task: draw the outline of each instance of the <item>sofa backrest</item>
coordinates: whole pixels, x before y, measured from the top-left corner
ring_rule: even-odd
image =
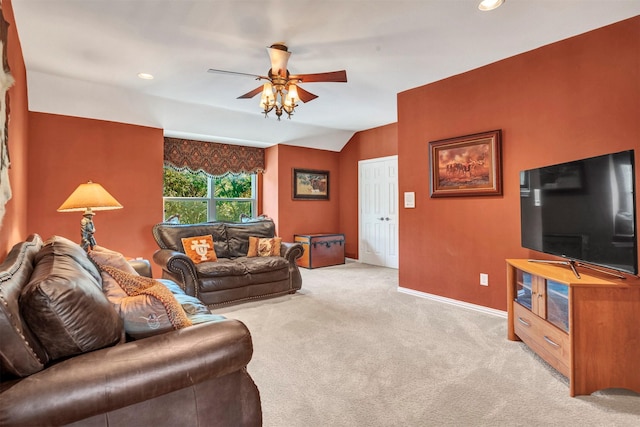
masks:
[[[29,376],[45,368],[48,362],[111,345],[118,344],[123,336],[122,320],[103,293],[101,274],[79,244],[60,236],[53,236],[43,242],[40,236],[34,234],[25,241],[15,245],[0,266],[0,380]]]
[[[275,225],[272,220],[259,221],[243,223],[213,222],[194,224],[178,224],[162,223],[154,225],[152,231],[154,238],[161,249],[169,249],[185,253],[181,239],[195,236],[212,235],[214,242],[214,249],[218,258],[233,258],[246,256],[248,249],[249,236],[269,238],[275,236]]]
[[[211,223],[189,224],[182,224],[162,223],[154,225],[152,231],[154,238],[161,249],[169,249],[184,253],[184,250],[181,239],[190,237],[206,235],[212,235],[214,243],[214,249],[218,257],[229,258],[226,230],[225,224],[218,222],[209,222]]]
[[[43,242],[39,235],[35,234],[30,236],[26,240],[15,245],[0,266],[0,380],[3,380],[10,375],[15,376],[25,376],[40,371],[49,360],[48,355],[35,336],[26,324],[21,315],[19,303],[20,296],[24,286],[28,283],[34,268],[34,258],[41,248]]]
[[[227,236],[230,255],[232,257],[239,257],[247,255],[249,246],[249,237],[270,238],[275,236],[275,224],[270,220],[261,221],[242,223],[230,223],[226,224],[227,230]]]

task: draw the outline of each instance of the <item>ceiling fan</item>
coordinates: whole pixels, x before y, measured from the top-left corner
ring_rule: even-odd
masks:
[[[347,82],[346,70],[311,74],[304,74],[290,75],[287,65],[291,53],[283,43],[276,43],[267,48],[271,63],[271,67],[266,76],[214,69],[208,69],[209,73],[217,73],[241,75],[253,77],[257,80],[266,80],[264,84],[238,97],[238,99],[250,99],[262,92],[260,105],[266,117],[268,113],[275,109],[275,113],[279,121],[284,111],[290,119],[299,101],[308,102],[319,97],[299,87],[301,83],[324,82]]]

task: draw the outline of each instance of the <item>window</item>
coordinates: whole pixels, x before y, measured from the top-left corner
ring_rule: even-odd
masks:
[[[216,220],[238,222],[242,214],[253,217],[256,211],[256,175],[244,173],[210,177],[202,173],[194,173],[187,170],[179,171],[165,166],[163,175],[164,183],[163,195],[164,207],[164,221],[175,219],[184,224],[191,224]]]

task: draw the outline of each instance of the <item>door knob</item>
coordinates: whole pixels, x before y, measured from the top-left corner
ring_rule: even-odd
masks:
[[[379,217],[381,218],[377,218],[382,221],[383,220],[385,219],[383,217]]]

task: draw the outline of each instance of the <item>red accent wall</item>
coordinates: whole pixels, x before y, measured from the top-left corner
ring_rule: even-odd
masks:
[[[26,72],[19,38],[17,33],[11,0],[3,0],[2,5],[2,11],[5,19],[9,24],[8,32],[7,53],[10,71],[15,81],[9,92],[9,105],[10,119],[8,123],[8,144],[11,161],[9,173],[9,179],[12,189],[12,197],[5,206],[5,215],[0,226],[0,259],[4,259],[4,257],[14,244],[27,237],[27,222],[26,218],[27,204],[27,157],[28,135],[28,110]]]
[[[90,119],[31,112],[29,116],[28,189],[27,223],[29,232],[38,233],[45,239],[54,234],[64,236],[76,242],[80,242],[80,212],[58,213],[57,209],[80,184],[91,180],[100,184],[123,205],[123,210],[97,211],[94,219],[96,240],[99,245],[118,251],[130,257],[144,257],[151,260],[157,245],[153,239],[151,229],[154,224],[162,221],[162,210],[163,130],[159,129]]]
[[[391,124],[356,133],[345,146],[340,153],[339,162],[340,179],[339,210],[339,228],[345,235],[345,257],[358,259],[358,248],[359,230],[358,223],[358,161],[394,155],[398,155],[397,123]]]
[[[328,151],[283,145],[267,148],[265,156],[265,173],[263,185],[264,192],[263,213],[273,218],[276,222],[278,235],[282,237],[284,241],[293,241],[293,234],[337,233],[341,232],[339,220],[340,198],[342,187],[339,164],[339,153]],[[330,199],[326,201],[292,200],[292,172],[293,168],[302,169],[313,169],[329,171],[329,193]]]
[[[541,254],[522,249],[520,243],[519,170],[640,147],[640,16],[615,24],[431,84],[398,94],[399,192],[415,191],[417,208],[400,210],[400,286],[498,309],[506,309],[505,257],[541,257]],[[503,197],[429,198],[428,141],[502,128],[503,134]],[[489,287],[479,286],[479,273],[489,273]]]

